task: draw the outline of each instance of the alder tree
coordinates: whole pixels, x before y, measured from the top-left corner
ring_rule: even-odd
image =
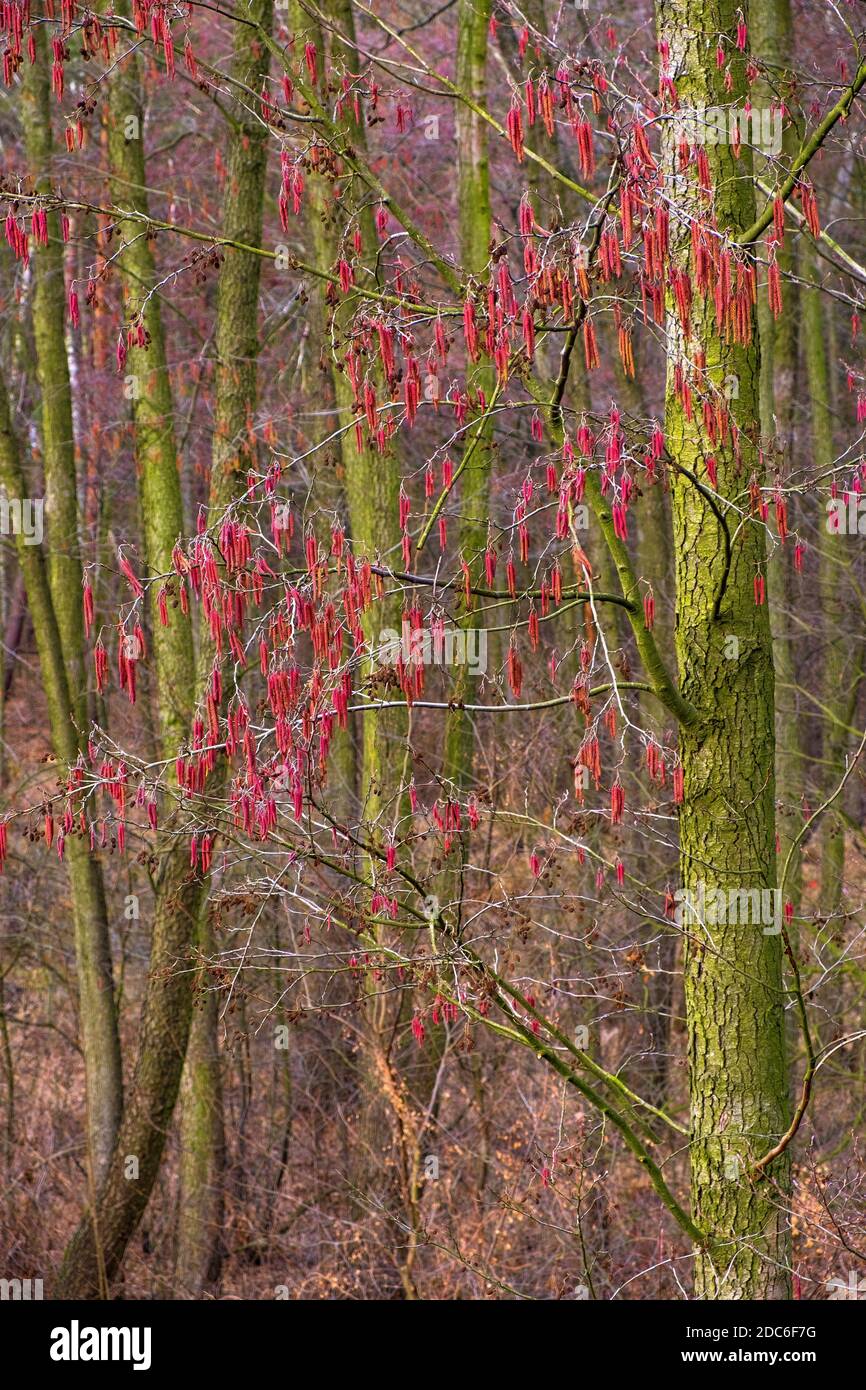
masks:
[[[307,1297],[823,1299],[863,1263],[865,1214],[860,1129],[866,1032],[864,762],[866,164],[863,151],[866,30],[856,3],[714,0],[557,4],[550,0],[238,0],[230,2],[10,0],[2,7],[0,445],[2,569],[0,1009],[6,1182],[25,1196],[0,1222],[3,1249],[44,1261],[55,1295]]]

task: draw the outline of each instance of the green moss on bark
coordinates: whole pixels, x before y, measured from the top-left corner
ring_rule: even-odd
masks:
[[[104,887],[100,865],[76,830],[66,838],[66,855],[71,891],[79,995],[80,1025],[85,1067],[88,1144],[95,1182],[99,1181],[107,1166],[119,1124],[122,1106],[122,1072]],[[42,547],[28,544],[22,533],[16,540],[18,561],[22,572],[36,641],[54,751],[61,767],[75,765],[80,752],[57,615],[53,604],[48,569]],[[5,384],[0,378],[0,482],[10,497],[27,497],[29,490],[22,468],[17,439],[13,430]]]
[[[780,938],[756,924],[703,926],[686,915],[685,984],[690,1076],[692,1218],[722,1250],[695,1253],[695,1290],[698,1297],[749,1299],[790,1296],[789,1241],[784,1197],[790,1182],[786,1155],[757,1183],[748,1174],[749,1165],[784,1134],[788,1116]],[[680,814],[681,875],[684,889],[764,889],[775,885],[773,660],[767,607],[755,603],[753,583],[766,570],[763,527],[745,522],[734,540],[729,572],[715,514],[693,482],[675,467],[671,487],[676,569],[676,644],[682,692],[696,714],[679,732],[686,796]],[[754,441],[759,424],[759,352],[756,338],[746,346],[719,332],[710,307],[696,296],[688,341],[672,308],[668,318],[667,448],[674,463],[706,480],[708,453],[716,455],[720,504],[735,498],[748,506],[748,478],[759,465]],[[727,52],[733,53],[738,7],[730,0],[658,0],[658,36],[668,42],[681,104],[725,106],[745,99],[743,57],[731,58],[733,88],[727,91],[713,58],[719,35],[728,36]],[[739,387],[729,409],[741,435],[739,462],[729,441],[715,448],[704,433],[700,411],[689,421],[675,391],[675,367],[687,367],[699,349],[705,353],[707,375],[718,389],[733,376]],[[750,155],[745,145],[738,161],[730,145],[708,146],[718,227],[735,235],[754,221]],[[678,173],[675,132],[663,136],[662,169],[669,191],[686,213],[704,215],[695,177]],[[691,272],[689,224],[679,217],[671,222],[673,261]]]

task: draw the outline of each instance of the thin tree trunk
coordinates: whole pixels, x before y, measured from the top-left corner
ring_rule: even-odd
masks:
[[[365,1007],[365,1039],[359,1079],[356,1167],[350,1176],[352,1187],[362,1193],[362,1209],[371,1201],[386,1211],[403,1201],[410,1226],[415,1222],[407,1147],[412,1128],[404,1075],[389,1050],[395,1027],[395,1010],[406,1011],[409,1000],[401,991],[396,998],[373,987]],[[401,474],[399,455],[393,441],[381,453],[364,437],[356,438],[354,396],[346,372],[337,367],[332,376],[342,447],[350,538],[354,556],[400,569],[399,501]],[[407,719],[403,709],[383,709],[360,716],[359,823],[363,839],[381,849],[406,813]],[[364,250],[356,273],[361,282],[381,281],[374,210],[364,186],[349,179],[338,203],[334,200],[326,217],[328,236],[318,240],[317,254],[329,258],[322,268],[332,271],[340,253],[344,207],[356,213]],[[330,70],[356,71],[359,64],[351,5],[347,0],[329,0],[321,12],[335,27],[319,26],[305,9],[296,26],[296,42],[311,40],[324,54],[326,37],[330,51]],[[385,580],[383,595],[368,608],[361,621],[370,657],[361,665],[359,683],[365,683],[367,696],[394,698],[391,690],[370,687],[370,678],[378,666],[377,650],[384,630],[401,632],[403,596]],[[345,355],[355,307],[352,303],[339,303],[334,311],[332,330],[340,360]],[[387,1235],[387,1245],[406,1295],[413,1296],[411,1275],[396,1227]],[[342,120],[352,145],[366,159],[366,128],[354,123],[349,104]],[[382,882],[383,865],[379,857],[370,855],[365,864],[373,882]],[[388,394],[383,374],[374,375],[379,403]],[[396,1162],[383,1162],[382,1154],[396,1151]],[[391,1270],[382,1275],[390,1292]]]
[[[837,535],[829,531],[823,515],[820,520],[819,561],[819,588],[821,603],[820,636],[823,642],[821,669],[821,700],[827,715],[823,730],[823,761],[820,784],[822,797],[830,794],[842,780],[858,679],[848,663],[849,639],[843,604],[845,577],[851,558],[852,539],[843,526]],[[817,256],[812,242],[804,232],[800,245],[801,301],[804,332],[804,353],[810,413],[813,466],[817,475],[826,481],[832,469],[835,455],[833,434],[832,385],[828,361],[828,338],[832,339],[831,327],[822,300]],[[831,914],[839,910],[842,899],[842,881],[845,864],[845,829],[843,820],[832,807],[820,828],[820,898],[822,911]]]
[[[194,1011],[183,1083],[181,1121],[180,1212],[176,1269],[179,1285],[188,1295],[198,1296],[218,1275],[221,1262],[225,1141],[216,993],[207,988],[206,964],[199,983],[204,989],[200,1007]],[[249,440],[257,387],[258,311],[261,258],[228,249],[218,284],[215,337],[215,408],[210,487],[211,522],[215,524],[221,511],[246,488],[247,469],[252,462]],[[261,244],[267,151],[267,127],[242,103],[237,103],[229,142],[222,236],[251,247]],[[271,55],[241,23],[235,29],[233,75],[246,92],[260,92],[266,79]],[[211,916],[206,906],[200,919],[199,948],[206,963],[215,951]],[[253,0],[247,15],[270,32],[274,0]],[[211,652],[203,647],[197,686],[202,690],[210,673]]]
[[[193,1013],[182,1081],[180,1139],[179,1211],[175,1269],[177,1292],[187,1297],[198,1297],[219,1278],[223,1258],[224,1176],[226,1153],[221,1059],[218,1038],[218,995],[209,985],[206,962],[213,957],[215,948],[210,905],[203,903],[197,942],[204,962],[196,978],[201,994]]]
[[[487,277],[490,264],[491,216],[487,124],[461,101],[456,108],[457,200],[459,223],[459,256],[461,267],[481,290]],[[484,418],[463,435],[463,456],[469,459],[460,478],[460,553],[469,570],[472,587],[482,587],[485,550],[488,542],[493,436],[492,419]],[[459,798],[466,795],[473,783],[475,720],[461,706],[475,700],[479,682],[464,661],[454,679],[445,727],[443,777]],[[456,81],[461,90],[483,107],[485,103],[487,53],[491,0],[460,0],[457,21]],[[460,921],[463,885],[464,836],[457,839],[455,852],[461,857],[456,871],[446,872],[442,881],[443,907],[456,922]],[[471,384],[490,402],[495,385],[495,369],[485,362],[476,367]],[[460,626],[469,629],[481,622],[478,600],[473,597],[467,605]]]
[[[796,634],[792,626],[796,605],[792,544],[781,546],[773,563],[768,566],[768,585],[776,676],[776,786],[779,862],[783,867],[792,851],[784,893],[797,912],[802,894],[802,856],[796,841],[801,822],[804,758],[802,717],[797,700]],[[774,445],[770,456],[784,486],[786,461],[793,459],[795,390],[799,329],[799,288],[794,275],[794,238],[790,230],[782,245],[774,249],[783,285],[784,313],[776,320],[765,293],[759,293],[757,306],[761,355],[760,390],[762,434]],[[790,102],[795,79],[786,66],[794,48],[790,0],[754,0],[751,9],[752,47],[774,71],[774,85],[760,83],[754,98],[768,104],[781,99]],[[788,158],[795,154],[799,138],[792,123],[783,135],[783,152]]]
[[[179,1087],[190,1027],[192,978],[186,966],[207,889],[200,872],[190,869],[188,845],[177,810],[168,819],[168,844],[157,873],[149,971],[141,1019],[139,1051],[132,1090],[111,1163],[92,1212],[86,1214],[67,1248],[57,1282],[57,1296],[69,1298],[105,1296],[145,1208],[156,1178]],[[143,324],[148,347],[131,346],[125,368],[131,394],[146,566],[150,575],[170,574],[172,549],[184,528],[173,424],[173,408],[158,294],[148,294],[157,281],[151,246],[137,222],[121,221],[117,230],[124,243],[118,259],[127,322]],[[194,655],[190,623],[175,609],[166,628],[159,621],[157,584],[150,584],[151,623],[163,756],[173,770],[175,755],[190,733],[194,685]],[[134,52],[112,71],[109,131],[109,157],[113,196],[119,205],[147,213],[143,118],[137,58]]]
[[[352,424],[355,414],[351,388],[344,370],[333,375],[339,420],[344,430],[343,449],[346,471],[346,493],[353,549],[358,556],[367,555],[374,563],[378,555],[386,564],[399,565],[399,496],[401,477],[399,456],[393,443],[380,454],[364,441],[359,449]],[[382,843],[398,818],[402,803],[401,782],[406,750],[406,717],[402,711],[384,710],[363,722],[361,782],[362,818],[370,838]],[[353,16],[349,0],[329,0],[327,11],[348,44],[331,38],[331,64],[343,64],[351,71],[357,63]],[[382,629],[401,630],[402,597],[387,594],[372,606],[362,620],[366,641],[375,645]],[[357,210],[368,274],[374,273],[378,238],[372,206],[365,194]],[[366,137],[363,125],[352,129],[352,141],[359,150],[366,151]],[[336,316],[336,329],[344,331],[352,319],[338,309]]]
[[[637,1088],[647,1101],[659,1108],[665,1108],[670,1078],[670,1046],[673,1016],[679,993],[674,987],[677,970],[678,941],[675,933],[656,926],[653,931],[654,940],[648,963],[651,973],[646,992],[646,1023],[648,1050],[637,1071],[641,1081]],[[637,557],[640,576],[652,583],[655,601],[654,635],[663,660],[672,667],[674,662],[672,533],[670,509],[662,476],[655,483],[645,487],[638,520]],[[665,841],[657,844],[647,837],[652,833],[646,828],[638,845],[638,877],[652,890],[656,903],[676,874],[676,847],[663,831]],[[640,692],[638,698],[642,728],[650,728],[657,715],[657,707],[651,695]],[[629,384],[625,399],[637,406],[642,394],[634,381]]]
[[[45,541],[50,585],[67,669],[70,692],[80,732],[86,728],[85,643],[81,594],[82,582],[72,397],[66,346],[66,300],[59,214],[48,212],[48,244],[37,249],[33,258],[33,322],[36,374],[40,390],[39,420],[43,446],[46,518]],[[50,92],[50,67],[44,25],[34,25],[32,30],[36,51],[35,63],[25,64],[21,107],[28,167],[35,177],[37,191],[52,193],[52,126]]]
[[[310,494],[318,543],[329,551],[332,542],[331,524],[336,517],[344,527],[347,519],[346,478],[352,444],[344,431],[348,421],[337,412],[337,401],[342,373],[330,345],[331,316],[328,281],[309,287],[315,312],[308,343],[320,345],[318,355],[311,353],[310,374],[313,382],[312,397],[318,401],[322,424],[314,427],[314,440],[320,447],[315,458]],[[352,713],[348,713],[346,729],[336,726],[333,731],[328,764],[328,802],[331,813],[348,823],[358,815],[358,768],[357,721]],[[339,255],[335,226],[335,210],[331,185],[318,177],[307,181],[304,197],[305,228],[313,250],[314,263],[322,272],[330,272]],[[297,1],[293,0],[293,22],[298,33],[310,26],[310,20]],[[319,51],[324,51],[325,41],[320,27],[309,28]]]
[[[480,294],[489,276],[491,223],[487,125],[461,101],[455,109],[459,261],[475,292]],[[404,1288],[410,1298],[415,1292],[412,1270],[417,1258],[421,1190],[420,1145],[438,1109],[438,1083],[448,1043],[448,1026],[432,1029],[420,1056],[402,1069],[411,1100],[399,1127],[407,1148],[406,1183],[413,1229],[404,1269]],[[473,588],[482,586],[489,523],[493,440],[492,419],[483,418],[463,433],[459,492],[459,548]],[[470,670],[469,652],[485,650],[480,645],[467,642],[451,686],[450,706],[445,723],[442,770],[445,795],[461,802],[472,789],[477,718],[462,707],[477,700],[480,678]],[[461,90],[478,103],[485,105],[487,54],[491,0],[460,0],[457,18],[456,80]],[[464,890],[465,834],[455,836],[451,854],[436,884],[441,909],[459,928]],[[471,387],[490,403],[496,384],[495,369],[482,361],[470,376]],[[471,595],[457,624],[465,633],[484,623],[477,598]]]
[[[122,1107],[122,1074],[104,889],[101,868],[82,837],[73,829],[65,844],[72,902],[79,994],[80,1025],[85,1066],[88,1147],[94,1183],[98,1182],[110,1157]],[[16,537],[18,561],[24,581],[36,641],[54,751],[60,764],[70,768],[78,762],[80,749],[58,620],[52,598],[48,569],[41,546],[28,544],[22,533]],[[10,415],[5,383],[0,379],[0,481],[10,497],[22,498],[30,495]]]
[[[27,597],[23,577],[19,572],[9,594],[8,587],[8,580],[4,579],[6,586],[4,593],[5,602],[3,612],[3,668],[2,691],[4,703],[10,699],[17,664],[18,650],[24,642],[28,616]]]
[[[79,545],[76,464],[71,390],[65,340],[66,314],[62,243],[58,213],[48,213],[48,244],[37,249],[33,259],[33,321],[45,482],[46,544],[48,583],[67,674],[69,698],[78,749],[83,746],[87,727],[87,691],[82,596],[82,569]],[[80,1003],[80,1025],[85,1063],[91,1181],[98,1183],[105,1170],[115,1141],[123,1104],[122,1063],[114,998],[109,927],[101,865],[98,860],[77,848],[74,867],[70,858]],[[34,26],[35,63],[25,66],[22,113],[27,159],[39,191],[52,190],[52,127],[47,47],[43,26]]]

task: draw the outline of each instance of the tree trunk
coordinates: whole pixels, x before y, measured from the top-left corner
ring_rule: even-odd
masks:
[[[168,844],[157,873],[149,973],[142,1013],[139,1050],[132,1091],[108,1172],[98,1193],[94,1211],[86,1214],[67,1248],[57,1283],[57,1297],[88,1298],[105,1295],[145,1208],[156,1178],[179,1087],[190,1027],[192,980],[188,962],[207,883],[189,864],[188,838],[183,832],[182,813],[175,811],[168,820]],[[137,222],[131,220],[118,223],[123,245],[118,257],[127,323],[142,323],[149,346],[131,346],[125,368],[132,403],[146,567],[150,576],[170,574],[172,548],[184,529],[173,425],[173,406],[158,293],[149,294],[157,279],[151,246]],[[163,757],[173,771],[175,755],[189,736],[193,704],[194,658],[190,623],[175,609],[166,628],[159,620],[157,584],[150,584],[149,597]],[[112,71],[109,152],[112,192],[119,205],[147,213],[143,118],[137,58],[134,52]]]
[[[69,687],[80,732],[86,729],[85,643],[81,595],[82,581],[72,400],[66,345],[66,303],[60,218],[56,212],[49,212],[47,245],[38,248],[33,258],[33,321],[36,373],[40,391],[39,421],[42,435],[45,483],[46,545],[49,579],[68,675]],[[27,162],[39,192],[52,193],[52,127],[50,93],[50,62],[43,25],[33,25],[36,61],[24,66],[22,112]]]
[[[177,1265],[178,1282],[187,1295],[197,1296],[218,1277],[221,1262],[225,1141],[216,994],[207,987],[206,966],[199,982],[204,991],[199,1009],[194,1010],[182,1092],[180,1194]],[[227,248],[218,286],[215,337],[215,405],[210,488],[211,523],[216,522],[222,510],[246,488],[247,467],[252,463],[248,434],[256,399],[260,257]],[[249,246],[261,245],[268,131],[244,103],[238,103],[233,113],[234,123],[229,141],[222,236]],[[246,91],[261,92],[271,57],[246,25],[235,28],[233,75]],[[215,945],[210,914],[206,907],[201,915],[199,948],[206,961],[214,956]],[[248,17],[271,32],[274,0],[253,0]],[[205,688],[213,655],[204,642],[198,673],[198,690]]]
[[[33,259],[33,322],[45,483],[47,578],[67,677],[68,711],[59,712],[67,728],[53,731],[57,756],[74,763],[86,737],[87,717],[81,559],[79,547],[76,466],[71,391],[65,342],[66,312],[62,243],[58,213],[48,213],[48,244],[37,249]],[[80,1024],[86,1076],[88,1141],[92,1183],[100,1182],[115,1141],[123,1103],[122,1066],[114,997],[109,926],[101,865],[75,836],[76,849],[69,859],[80,1004]],[[25,66],[22,111],[27,161],[39,191],[52,190],[52,129],[47,48],[43,26],[34,26],[36,61]],[[71,733],[76,750],[68,760],[61,747],[72,750]]]
[[[684,468],[707,484],[707,455],[716,456],[719,502],[740,497],[759,465],[754,441],[759,417],[759,354],[756,341],[738,341],[714,319],[711,296],[695,294],[688,335],[671,305],[668,317],[667,448],[671,458],[676,587],[676,641],[682,692],[697,713],[680,731],[685,793],[680,818],[681,874],[687,898],[681,920],[686,933],[685,988],[690,1069],[692,1218],[720,1247],[695,1251],[695,1292],[699,1298],[754,1299],[790,1297],[789,1238],[785,1208],[790,1181],[786,1154],[758,1179],[748,1169],[786,1130],[788,1099],[782,1001],[781,937],[766,933],[750,900],[744,924],[707,923],[704,912],[688,908],[702,893],[771,889],[775,884],[773,662],[767,607],[754,601],[753,584],[765,571],[764,528],[747,520],[735,540],[728,566],[716,516]],[[670,44],[670,63],[681,105],[729,106],[745,100],[744,57],[733,47],[738,10],[732,0],[657,0],[658,38]],[[745,145],[738,161],[727,144],[707,146],[718,228],[735,236],[755,220],[750,153]],[[677,364],[690,374],[698,350],[706,355],[699,390],[719,393],[730,376],[739,384],[729,415],[739,431],[737,450],[730,435],[714,444],[705,433],[700,410],[688,419],[674,382]],[[676,133],[669,127],[663,136],[662,171],[669,190],[686,213],[703,220],[707,215],[694,173],[678,174]],[[671,218],[671,258],[695,281],[688,220]],[[719,34],[725,36],[734,83],[729,92],[712,58]]]
[[[850,630],[844,607],[845,580],[854,541],[843,525],[837,535],[830,532],[824,515],[819,520],[819,587],[821,603],[821,700],[827,715],[823,727],[823,764],[820,785],[821,800],[838,788],[845,771],[845,757],[850,738],[849,729],[859,677],[849,664]],[[828,361],[828,343],[833,337],[820,286],[818,259],[811,239],[804,231],[800,244],[801,293],[806,379],[810,412],[813,468],[823,480],[831,473],[835,456],[833,431],[832,384]],[[820,829],[820,905],[823,913],[832,914],[840,909],[845,858],[845,826],[837,805],[827,811]],[[859,642],[855,649],[859,657],[861,650]]]
[[[406,1095],[406,1075],[390,1052],[396,1021],[412,1001],[401,991],[396,997],[374,988],[365,1004],[364,1023],[365,1036],[358,1083],[357,1164],[350,1176],[351,1186],[363,1194],[362,1211],[372,1204],[387,1212],[402,1204],[409,1226],[414,1226],[412,1195],[405,1179],[411,1164],[406,1158],[414,1111]],[[346,372],[335,362],[332,376],[344,468],[349,530],[354,557],[401,569],[399,503],[401,472],[399,455],[392,441],[380,453],[364,436],[356,438],[354,396]],[[407,718],[403,709],[387,708],[361,715],[358,822],[362,839],[381,848],[394,831],[401,832],[408,807]],[[317,255],[328,258],[321,268],[332,273],[340,252],[346,210],[356,214],[363,250],[357,277],[364,283],[382,285],[374,211],[366,188],[345,172],[342,197],[332,200],[322,223],[328,234],[317,239]],[[296,26],[296,44],[310,39],[324,54],[326,33],[330,52],[330,70],[356,72],[359,65],[352,9],[348,0],[329,0],[322,10],[335,29],[320,28],[305,9]],[[403,596],[385,579],[383,593],[361,618],[369,657],[360,665],[356,683],[368,698],[396,699],[392,688],[371,681],[378,667],[377,651],[384,630],[402,631]],[[390,1294],[413,1288],[402,1236],[395,1224],[384,1241],[395,1268],[382,1270],[383,1285]],[[334,310],[332,332],[340,363],[345,353],[356,306],[344,300]],[[349,104],[342,121],[350,144],[366,158],[366,134],[363,124],[355,125]],[[371,854],[364,865],[372,882],[384,882],[382,860]],[[372,368],[379,404],[388,394],[383,374]],[[397,1271],[400,1283],[391,1285]]]
[[[486,281],[490,264],[491,220],[487,125],[462,101],[456,105],[457,190],[460,264],[480,289]],[[492,419],[483,419],[463,435],[463,456],[469,459],[460,478],[460,552],[469,569],[472,587],[483,587],[484,555],[488,539],[493,437]],[[476,701],[479,682],[465,661],[460,667],[450,693],[453,704],[446,717],[443,766],[443,778],[461,798],[472,788],[476,715],[467,714],[459,705]],[[491,0],[460,0],[458,11],[456,78],[459,88],[481,106],[485,106],[487,53]],[[456,871],[444,874],[442,884],[442,907],[459,923],[461,913],[463,862]],[[485,362],[476,367],[471,384],[490,401],[496,382],[495,369]],[[472,598],[460,626],[469,629],[480,622],[478,599]],[[455,840],[455,851],[462,859],[465,853],[464,837]]]
[[[209,986],[207,967],[204,963],[196,978],[201,993],[193,1012],[182,1083],[180,1137],[179,1212],[175,1269],[177,1289],[183,1296],[197,1298],[219,1278],[223,1255],[225,1137],[221,1059],[218,1038],[218,994]],[[205,901],[200,915],[198,947],[205,963],[214,957],[215,947],[210,907]]]
[[[795,842],[801,825],[804,763],[803,722],[797,696],[796,633],[792,625],[797,606],[791,543],[781,546],[767,570],[776,678],[776,793],[780,867],[784,866],[794,846],[784,894],[798,912],[802,891],[802,855]],[[786,462],[794,458],[794,412],[799,330],[799,287],[794,276],[794,238],[789,230],[782,245],[774,249],[783,285],[784,313],[776,320],[765,293],[759,292],[757,309],[761,355],[760,387],[761,425],[770,456],[784,486],[786,480]],[[755,98],[768,104],[781,98],[791,103],[795,80],[785,67],[794,49],[790,0],[753,0],[751,11],[752,47],[765,63],[782,72],[774,76],[774,88],[763,82],[756,87]],[[783,152],[789,159],[797,153],[798,137],[793,122],[783,134]]]
[[[85,1066],[88,1147],[92,1166],[91,1181],[98,1183],[108,1162],[119,1123],[122,1104],[122,1074],[104,888],[101,869],[82,836],[74,828],[65,841],[72,902],[79,994],[80,1025]],[[76,765],[80,751],[59,625],[52,598],[48,569],[41,546],[28,544],[23,534],[16,536],[17,553],[32,618],[55,755],[64,768]],[[30,495],[12,425],[5,383],[0,379],[0,481],[10,497],[21,498]]]

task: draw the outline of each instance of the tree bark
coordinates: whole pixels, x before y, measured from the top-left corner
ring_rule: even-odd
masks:
[[[849,659],[849,640],[843,599],[846,573],[851,561],[850,548],[855,542],[843,527],[836,535],[828,530],[827,516],[819,520],[819,588],[821,604],[821,700],[827,715],[822,729],[823,761],[820,790],[822,799],[831,794],[842,780],[859,680],[862,646],[857,642],[854,670]],[[832,472],[835,454],[832,403],[832,383],[828,360],[828,343],[833,337],[829,314],[822,301],[818,262],[813,243],[804,231],[800,245],[800,265],[805,367],[810,412],[812,455],[815,473],[824,479]],[[820,829],[820,910],[831,915],[840,909],[845,865],[845,825],[836,805],[827,811]]]
[[[796,841],[802,820],[803,773],[804,769],[803,720],[797,697],[796,634],[792,625],[797,603],[791,543],[782,546],[768,568],[768,585],[776,676],[776,791],[779,862],[783,867],[791,852],[791,861],[784,891],[797,913],[802,893],[802,855]],[[766,293],[759,292],[757,309],[761,355],[760,385],[761,425],[770,456],[783,484],[786,480],[786,463],[794,454],[794,412],[800,315],[799,286],[794,275],[794,238],[790,228],[782,246],[774,248],[782,283],[784,309],[778,320],[773,316]],[[752,48],[774,72],[774,87],[764,81],[756,85],[755,99],[768,103],[791,100],[795,80],[786,65],[793,51],[793,31],[790,0],[753,0],[751,11]],[[783,132],[783,152],[787,159],[795,157],[799,140],[793,123]]]
[[[487,125],[462,101],[456,107],[457,194],[460,266],[474,288],[482,289],[488,277],[490,262],[491,217]],[[469,570],[472,587],[482,587],[489,524],[491,474],[493,459],[493,419],[483,418],[463,435],[463,457],[469,459],[460,478],[459,550]],[[469,715],[461,705],[475,702],[480,682],[463,662],[452,684],[451,706],[446,717],[442,774],[447,786],[461,799],[471,790],[473,779],[475,724],[478,716]],[[487,53],[491,0],[460,0],[457,21],[456,81],[460,89],[480,105],[485,105]],[[456,867],[447,866],[440,883],[441,907],[459,924],[462,911],[465,834],[455,838]],[[497,381],[494,368],[484,360],[468,379],[489,403]],[[472,596],[458,625],[465,630],[483,623],[477,599]]]
[[[767,607],[754,601],[753,581],[765,572],[764,528],[748,521],[737,535],[728,566],[715,514],[684,468],[706,483],[708,454],[716,455],[719,505],[741,496],[758,464],[755,438],[759,412],[759,355],[757,342],[736,341],[715,322],[711,298],[695,295],[688,336],[672,306],[668,315],[667,446],[671,459],[676,586],[676,641],[682,692],[697,714],[680,731],[685,793],[680,818],[682,888],[692,894],[767,889],[775,885],[773,663]],[[779,935],[767,934],[752,912],[748,924],[705,924],[685,903],[685,985],[690,1075],[692,1220],[722,1247],[695,1251],[695,1293],[699,1298],[754,1299],[790,1297],[789,1236],[785,1205],[790,1186],[787,1154],[756,1180],[749,1165],[777,1142],[786,1129],[788,1102],[782,999],[782,953]],[[689,107],[741,105],[745,98],[744,56],[734,50],[737,8],[732,0],[657,0],[659,40],[668,42],[680,103]],[[728,144],[707,146],[719,231],[735,236],[755,220],[750,153],[745,145],[738,161]],[[675,367],[689,371],[699,349],[707,360],[701,388],[720,392],[727,378],[736,377],[739,392],[730,403],[731,422],[739,429],[739,459],[728,436],[713,446],[697,410],[689,421],[676,390]],[[668,128],[662,139],[662,174],[669,191],[686,215],[706,217],[694,171],[678,174],[676,133]],[[671,218],[671,252],[675,265],[693,276],[688,220]],[[730,92],[712,57],[719,35],[725,36],[734,81]]]
[[[193,1015],[183,1086],[181,1120],[180,1212],[176,1269],[180,1288],[195,1298],[218,1276],[221,1263],[225,1142],[216,994],[208,988],[206,964],[198,977],[204,995]],[[254,460],[249,440],[257,389],[258,311],[261,258],[228,248],[218,283],[215,336],[214,424],[210,487],[211,522],[216,522],[223,509],[246,488],[247,468]],[[233,108],[233,127],[229,138],[222,236],[250,247],[261,244],[267,152],[267,129],[243,101]],[[267,76],[271,56],[247,25],[236,25],[232,74],[247,92],[261,92]],[[205,962],[215,954],[211,914],[206,906],[201,914],[199,947]],[[253,0],[247,15],[270,32],[274,0]],[[213,655],[204,642],[198,672],[198,690],[205,688]]]
[[[70,380],[66,348],[66,302],[59,214],[49,212],[47,245],[37,247],[32,263],[33,287],[32,312],[45,485],[47,580],[67,677],[68,712],[54,711],[64,722],[63,730],[52,727],[56,753],[74,764],[87,736],[87,698],[75,446]],[[108,915],[101,865],[76,837],[76,848],[68,857],[76,947],[82,1045],[85,1061],[88,1145],[92,1183],[98,1183],[105,1171],[118,1130],[123,1103],[122,1064],[114,995]],[[33,28],[36,62],[25,65],[21,107],[27,159],[38,192],[51,192],[53,143],[47,46],[43,26]],[[30,596],[32,581],[27,594],[35,627],[37,619]],[[73,735],[75,754],[68,758],[61,748],[71,751]]]
[[[88,1149],[92,1167],[92,1181],[98,1184],[110,1157],[122,1110],[122,1073],[104,885],[100,866],[75,828],[66,839],[66,857],[70,883],[78,979],[81,1038],[85,1065]],[[17,555],[26,590],[36,641],[54,751],[64,769],[78,763],[80,747],[57,613],[54,606],[48,570],[42,547],[29,544],[22,533],[16,537]],[[22,498],[30,494],[11,420],[5,383],[0,379],[0,479],[9,497]]]
[[[105,1297],[144,1210],[157,1175],[179,1088],[190,1025],[193,980],[187,966],[206,892],[206,881],[190,864],[182,811],[175,810],[167,822],[167,845],[157,872],[149,972],[142,1012],[139,1049],[132,1090],[111,1162],[92,1211],[85,1214],[67,1249],[58,1275],[56,1295],[67,1298]],[[158,293],[152,292],[157,280],[152,249],[138,222],[120,219],[117,232],[124,242],[118,260],[127,324],[142,322],[148,346],[131,346],[125,368],[131,396],[146,565],[149,575],[169,575],[174,544],[183,531],[183,514],[173,426],[173,406]],[[175,609],[166,628],[159,621],[158,584],[149,585],[152,637],[163,756],[173,770],[175,756],[189,736],[194,696],[194,655],[190,623]],[[107,123],[112,194],[118,205],[147,213],[143,115],[137,57],[134,52],[113,70]]]

